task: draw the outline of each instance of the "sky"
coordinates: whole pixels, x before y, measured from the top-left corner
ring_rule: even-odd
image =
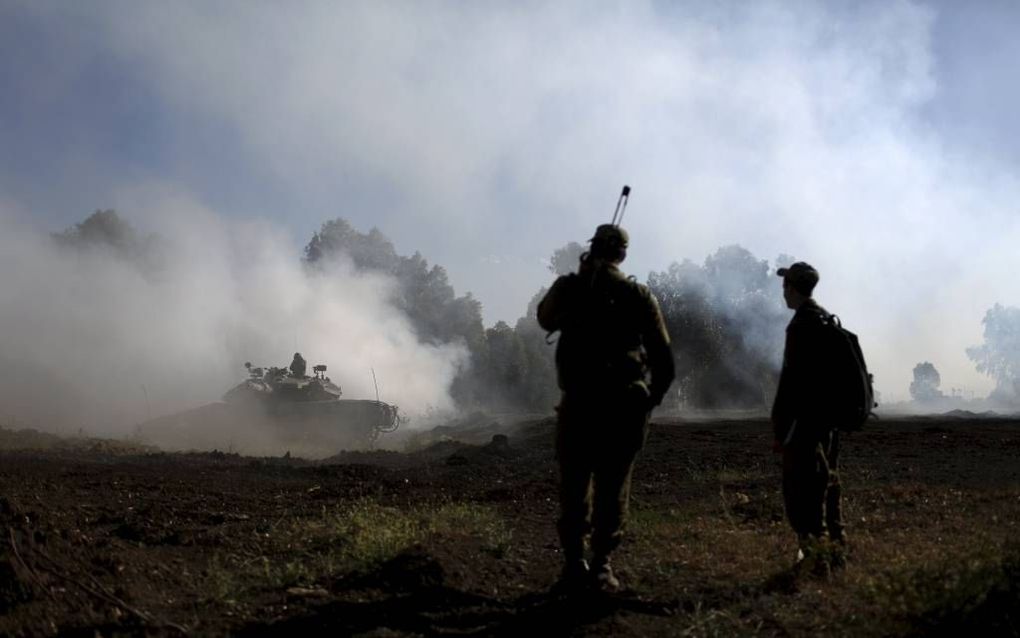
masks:
[[[722,245],[741,244],[763,260],[787,253],[814,264],[823,275],[816,296],[859,336],[886,400],[905,399],[914,364],[931,360],[942,373],[943,386],[986,395],[993,382],[975,372],[964,350],[982,340],[981,318],[993,304],[1020,305],[1019,144],[1019,4],[1008,2],[653,2],[464,3],[460,2],[150,2],[102,0],[87,3],[0,0],[0,212],[5,238],[0,242],[10,269],[33,259],[24,233],[65,229],[99,208],[114,208],[143,232],[179,229],[192,263],[231,273],[214,255],[242,257],[248,242],[267,254],[297,261],[304,245],[325,220],[343,216],[363,232],[377,226],[405,255],[415,251],[446,268],[457,293],[472,292],[482,303],[487,324],[519,318],[533,294],[551,280],[546,258],[569,241],[582,241],[611,216],[622,184],[634,188],[624,224],[632,236],[626,270],[641,279],[683,258],[700,262]],[[45,339],[45,335],[0,329],[0,357],[13,361],[12,340]],[[414,351],[429,369],[448,370],[458,353]],[[227,276],[226,297],[243,298],[258,286]],[[368,283],[379,291],[370,307],[384,308],[386,282]],[[15,302],[21,289],[8,281],[0,292]],[[18,279],[42,274],[33,261]],[[181,268],[181,282],[203,275]],[[187,297],[202,301],[201,287]]]

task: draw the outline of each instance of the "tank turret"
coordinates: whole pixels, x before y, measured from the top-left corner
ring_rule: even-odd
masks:
[[[293,435],[306,443],[322,439],[323,443],[346,445],[372,443],[380,434],[394,431],[399,427],[400,419],[397,407],[377,400],[341,399],[343,389],[326,375],[327,367],[324,363],[313,366],[313,376],[305,376],[303,367],[255,367],[249,362],[245,362],[248,378],[226,392],[223,397],[225,403],[239,410],[257,410],[287,430],[286,434]]]

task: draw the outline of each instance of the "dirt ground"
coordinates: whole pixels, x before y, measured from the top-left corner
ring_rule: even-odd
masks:
[[[620,594],[565,596],[552,589],[560,566],[554,523],[557,507],[551,419],[530,419],[508,428],[444,428],[410,438],[414,450],[344,453],[323,461],[245,457],[224,453],[165,453],[117,441],[57,439],[40,433],[0,431],[0,635],[364,635],[368,636],[497,635],[729,636],[734,635],[956,635],[964,628],[975,635],[1017,635],[1020,630],[1020,515],[1020,420],[947,418],[877,421],[845,440],[843,471],[852,552],[847,568],[827,578],[795,577],[790,569],[796,547],[782,516],[778,465],[765,421],[656,421],[634,475],[631,524],[614,564],[626,588]]]

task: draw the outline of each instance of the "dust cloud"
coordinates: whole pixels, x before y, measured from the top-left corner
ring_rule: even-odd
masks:
[[[154,233],[152,251],[140,260],[101,245],[75,249],[55,241],[50,231],[11,210],[0,212],[0,264],[5,282],[0,287],[0,425],[69,433],[128,435],[143,421],[218,401],[225,391],[245,378],[244,364],[286,366],[297,350],[312,364],[328,364],[328,375],[343,388],[345,398],[375,399],[374,368],[381,400],[398,405],[406,416],[453,408],[447,388],[466,354],[458,345],[422,345],[404,316],[391,303],[395,282],[384,275],[355,273],[350,263],[337,259],[323,273],[306,273],[300,259],[302,246],[275,224],[260,220],[225,219],[184,196],[149,193],[153,205],[124,216],[138,231]]]
[[[960,11],[943,2],[786,3],[611,1],[507,4],[363,2],[242,3],[146,3],[113,1],[86,4],[15,2],[5,40],[14,78],[10,132],[12,168],[0,172],[0,191],[38,214],[56,218],[80,207],[111,205],[134,215],[143,209],[118,203],[115,193],[148,178],[167,182],[232,216],[253,211],[300,236],[340,211],[357,228],[379,227],[403,254],[420,251],[449,272],[451,281],[483,302],[485,324],[516,321],[537,289],[551,282],[543,260],[560,245],[587,238],[596,224],[608,220],[623,181],[635,187],[625,224],[632,237],[626,271],[640,279],[687,259],[699,264],[721,246],[741,245],[761,259],[788,252],[820,269],[819,301],[859,335],[885,402],[906,400],[914,364],[932,360],[948,386],[981,397],[996,384],[975,370],[966,349],[982,342],[982,317],[995,304],[1020,305],[1012,274],[1020,268],[1017,170],[973,137],[1014,156],[1014,119],[999,113],[1017,102],[1015,88],[1001,75],[1018,53],[1007,28],[1018,21],[1015,7]],[[321,359],[274,307],[257,344],[278,343],[229,362],[232,371],[245,359],[285,358],[299,348],[315,363]],[[209,308],[230,336],[251,310],[234,301]],[[357,360],[343,384],[364,383],[366,360]],[[214,288],[235,280],[232,271],[200,283]],[[405,385],[379,363],[377,370],[388,387]],[[187,362],[215,365],[189,344]],[[298,306],[321,282],[292,293]],[[167,389],[148,383],[154,404]],[[767,323],[771,340],[782,341],[782,331]],[[316,330],[310,321],[297,332],[307,337]],[[121,393],[139,396],[138,380]]]

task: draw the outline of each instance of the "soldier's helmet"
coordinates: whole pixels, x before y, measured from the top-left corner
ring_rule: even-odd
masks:
[[[627,232],[618,226],[611,224],[603,224],[598,226],[593,237],[589,240],[593,250],[610,250],[627,249],[629,242],[629,237]]]

